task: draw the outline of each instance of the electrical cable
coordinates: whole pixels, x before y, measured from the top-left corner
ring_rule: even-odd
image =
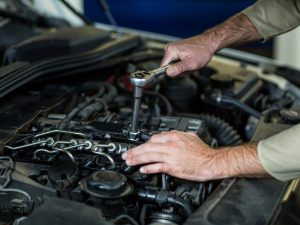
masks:
[[[93,98],[89,97],[84,101],[84,102],[80,104],[76,107],[68,114],[60,125],[58,129],[60,130],[64,130],[72,119],[76,116],[78,112],[79,112],[84,108],[90,104],[93,100]]]
[[[21,217],[17,219],[16,219],[12,225],[19,225],[20,224],[28,218],[24,216],[22,217]]]
[[[26,192],[22,190],[13,188],[6,188],[9,184],[11,181],[12,170],[14,169],[14,164],[13,159],[7,156],[2,156],[1,155],[0,160],[8,160],[9,162],[9,163],[6,169],[5,173],[6,179],[4,183],[5,184],[0,185],[0,192],[13,192],[18,193],[23,195],[30,201],[32,200],[30,195]]]
[[[101,83],[99,87],[97,88],[99,89],[97,94],[93,97],[87,97],[84,102],[81,103],[74,108],[65,118],[60,125],[58,129],[60,130],[64,130],[68,125],[73,118],[80,112],[83,110],[92,103],[95,99],[95,98],[99,98],[105,91],[106,85],[105,85]]]
[[[164,96],[159,93],[151,91],[145,91],[144,94],[147,95],[151,95],[156,97],[160,99],[159,100],[164,103],[166,110],[166,115],[172,115],[173,113],[173,108],[169,100]]]
[[[10,183],[11,179],[11,175],[12,171],[11,171],[14,167],[14,163],[12,159],[13,158],[11,158],[7,156],[2,156],[1,155],[0,160],[8,160],[9,162],[9,163],[6,168],[5,173],[5,175],[6,179],[2,185],[0,185],[0,190],[5,188]]]
[[[148,208],[147,204],[143,204],[140,214],[139,221],[141,225],[145,225],[146,223],[146,216],[147,208]]]
[[[125,214],[122,214],[120,215],[111,221],[115,224],[120,221],[125,219],[131,223],[133,225],[139,225],[137,221],[136,221],[131,217]]]
[[[27,198],[30,202],[32,200],[30,195],[26,192],[22,190],[18,189],[10,188],[2,188],[4,189],[0,189],[0,191],[5,192],[13,192],[21,194],[27,197]]]
[[[107,83],[103,83],[103,87],[105,88],[106,92],[107,93],[100,98],[99,98],[102,94],[102,92],[100,96],[99,92],[96,96],[93,97],[95,102],[96,103],[91,104],[80,110],[80,112],[78,112],[78,116],[83,120],[87,120],[93,113],[103,111],[101,110],[106,110],[108,104],[114,100],[117,96],[117,91],[115,87]]]

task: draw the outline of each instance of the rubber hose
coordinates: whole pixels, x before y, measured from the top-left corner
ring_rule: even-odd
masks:
[[[116,89],[113,85],[106,83],[104,83],[105,89],[106,87],[107,92],[102,98],[102,99],[104,102],[109,103],[113,101],[117,96],[117,94],[118,94]]]
[[[73,118],[83,109],[90,104],[93,100],[92,98],[87,98],[87,100],[86,100],[82,103],[81,103],[68,114],[65,118],[60,125],[58,129],[60,130],[64,130],[68,125]]]
[[[60,130],[64,130],[68,125],[73,118],[81,111],[89,105],[94,101],[94,98],[92,97],[87,97],[86,100],[78,105],[68,114],[67,115],[60,125],[58,129]],[[104,93],[105,89],[105,84],[103,83],[95,84],[90,82],[85,84],[80,88],[83,90],[98,89],[98,94],[97,92],[96,96],[99,97]]]
[[[223,120],[213,115],[204,114],[200,114],[198,118],[204,121],[205,124],[210,134],[218,140],[219,146],[228,146],[241,144],[243,142],[240,136],[236,130],[229,124]]]
[[[187,219],[192,213],[193,211],[193,208],[190,202],[190,201],[177,197],[174,192],[166,191],[159,191],[146,188],[144,189],[137,189],[136,192],[138,198],[143,200],[161,205],[169,204],[175,207],[176,208],[181,209]]]
[[[93,81],[88,81],[90,82],[86,82],[80,87],[79,92],[96,91],[97,91],[97,96],[102,96],[104,94],[105,90],[105,86],[103,82]]]
[[[250,115],[251,115],[259,119],[261,115],[260,114],[260,113],[246,104],[245,104],[234,98],[228,96],[220,95],[222,96],[217,96],[216,100],[214,95],[213,97],[211,98],[215,100],[219,103],[223,104],[227,104],[236,106],[236,107]]]
[[[105,83],[103,83],[103,87],[104,86],[107,93],[106,92],[102,98],[98,101],[96,99],[97,98],[101,96],[102,95],[97,94],[95,99],[94,99],[96,102],[88,105],[79,112],[78,115],[81,119],[86,120],[94,113],[96,112],[100,112],[106,109],[107,104],[113,101],[117,96],[117,91],[115,87],[109,84]]]
[[[95,112],[100,112],[104,109],[106,104],[101,102],[96,102],[87,106],[78,113],[78,118],[79,116],[81,120],[86,120]]]

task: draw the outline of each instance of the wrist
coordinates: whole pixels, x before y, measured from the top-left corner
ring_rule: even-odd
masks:
[[[212,28],[203,33],[202,38],[203,39],[207,42],[208,42],[207,44],[210,48],[210,53],[211,51],[212,55],[222,48],[223,42],[222,34],[219,32],[217,28]]]
[[[221,40],[217,35],[214,28],[208,30],[203,33],[196,36],[189,38],[195,43],[200,46],[205,46],[205,48],[209,53],[211,56],[217,52],[220,48],[221,44]]]
[[[249,19],[246,15],[240,13],[235,15],[221,24],[218,25],[204,32],[201,36],[205,37],[206,40],[208,40],[214,53],[223,48],[231,46],[258,40],[261,40],[262,38],[261,34],[257,30],[253,23]]]
[[[230,162],[230,150],[232,150],[233,149],[226,148],[222,148],[220,149],[214,149],[213,152],[213,156],[212,160],[213,164],[211,168],[213,174],[213,178],[216,179],[221,179],[230,177],[235,176],[235,175],[231,167],[232,162]]]
[[[199,161],[202,165],[199,165],[200,170],[198,171],[199,173],[199,180],[215,180],[225,178],[230,176],[229,169],[227,168],[228,162],[226,155],[227,155],[227,149],[213,149],[209,147],[206,151],[202,151],[200,155]],[[202,159],[205,158],[205,160]]]
[[[267,173],[262,166],[259,159],[257,151],[257,143],[250,143],[234,147],[229,147],[223,148],[216,150],[213,169],[215,174],[216,179],[226,178],[231,177],[263,177],[267,176]]]

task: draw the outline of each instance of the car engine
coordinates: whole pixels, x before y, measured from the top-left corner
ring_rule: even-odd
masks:
[[[175,79],[165,78],[145,88],[138,125],[139,133],[134,138],[130,134],[133,101],[132,86],[129,81],[129,74],[138,70],[148,70],[159,67],[163,52],[164,42],[128,35],[118,39],[109,33],[87,27],[81,28],[69,28],[50,35],[42,35],[20,44],[10,46],[3,55],[4,64],[1,73],[3,86],[1,94],[0,127],[0,221],[7,224],[53,224],[63,221],[67,224],[149,224],[153,225],[164,224],[176,225],[186,223],[195,212],[204,209],[209,209],[208,204],[223,191],[232,186],[234,181],[229,179],[203,182],[194,182],[180,179],[164,174],[141,174],[138,167],[128,167],[120,156],[129,149],[147,142],[152,135],[173,130],[195,133],[208,145],[216,149],[258,140],[260,129],[264,127],[264,134],[268,133],[267,125],[279,131],[300,122],[299,103],[300,92],[297,86],[272,71],[263,70],[258,66],[220,56],[216,56],[209,65],[200,70]],[[64,52],[51,51],[48,57],[45,53],[45,42],[55,48],[66,42],[60,42],[56,45],[54,40],[67,36],[69,40]],[[273,181],[266,181],[267,185],[279,187],[272,194],[278,196],[287,186]],[[73,41],[83,33],[88,35],[87,45]],[[83,54],[67,58],[75,52],[69,51],[70,46]],[[17,88],[11,90],[9,86],[12,78],[17,81]],[[269,196],[265,193],[254,197],[255,202],[261,195]],[[101,56],[96,61],[95,53]],[[249,182],[242,179],[236,182]]]
[[[129,131],[132,112],[130,106],[132,98],[130,92],[122,91],[123,79],[116,79],[117,85],[108,82],[92,81],[86,82],[80,87],[62,87],[59,93],[71,91],[72,96],[61,100],[35,118],[18,132],[4,147],[4,155],[1,161],[3,184],[3,191],[8,193],[1,202],[6,204],[2,205],[3,219],[9,220],[17,216],[25,215],[41,205],[46,197],[59,196],[65,199],[81,202],[100,209],[107,220],[118,218],[125,219],[129,216],[143,224],[149,223],[154,224],[158,221],[170,224],[180,224],[192,214],[194,210],[202,204],[215,188],[218,182],[199,183],[180,180],[164,174],[150,175],[140,173],[138,168],[126,166],[120,155],[130,149],[145,142],[154,134],[164,131],[178,130],[195,133],[211,146],[218,146],[218,140],[210,134],[208,127],[213,123],[224,127],[223,140],[233,144],[241,143],[241,139],[234,129],[219,118],[206,114],[198,116],[170,116],[173,112],[172,106],[168,99],[158,92],[152,91],[146,91],[142,107],[142,117],[139,122],[141,131],[139,137],[130,140]],[[47,92],[33,93],[43,100],[53,90],[46,86]],[[70,89],[80,89],[79,93],[74,94]],[[9,188],[5,188],[7,182],[11,182]]]

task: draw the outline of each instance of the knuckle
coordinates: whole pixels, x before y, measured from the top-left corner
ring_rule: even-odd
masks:
[[[179,74],[180,74],[184,72],[185,71],[185,67],[182,63],[180,64],[176,64],[174,65],[174,69],[178,75]]]
[[[148,141],[149,143],[150,141],[150,143],[155,141],[155,137],[153,136],[151,136]]]
[[[174,152],[177,148],[178,150],[178,146],[179,146],[177,142],[171,142],[169,145],[169,149],[170,149]]]
[[[164,153],[161,153],[159,156],[161,160],[160,161],[166,162],[168,159],[168,155]]]
[[[161,167],[161,172],[165,173],[169,173],[169,169],[170,171],[169,167],[170,168],[167,164],[162,164]]]
[[[170,42],[165,45],[165,49],[172,48],[177,45],[176,42]]]
[[[144,153],[149,151],[149,149],[150,151],[152,147],[152,143],[148,142],[146,143],[145,143],[137,147],[138,148],[138,152],[135,154],[140,154],[141,152],[145,152]]]
[[[180,134],[177,130],[176,132],[172,132],[172,134],[171,134],[173,139],[176,140],[180,140]]]
[[[130,159],[130,161],[129,165],[133,165],[137,164],[138,158],[139,157],[134,157]]]
[[[143,152],[142,150],[143,154],[140,155],[143,155],[151,154],[151,152],[152,148],[153,150],[153,145],[155,144],[152,143],[149,143],[145,144],[145,146]]]
[[[133,149],[129,149],[126,153],[127,153],[128,158],[131,158],[134,154],[134,150]]]
[[[172,46],[172,43],[169,43],[165,45],[164,50],[165,52],[169,51]]]
[[[161,173],[165,173],[166,172],[166,168],[165,164],[159,164],[157,170],[158,168],[158,172]]]
[[[198,135],[196,133],[192,132],[187,132],[186,134],[193,137],[197,137],[198,139]]]
[[[152,153],[147,153],[139,155],[138,159],[138,163],[144,163],[148,161],[148,159],[152,158]]]
[[[144,159],[144,155],[138,155],[136,156],[131,158],[131,164],[136,165],[142,163],[143,163]]]
[[[139,155],[138,163],[141,163],[139,164],[144,163],[142,164],[146,163],[153,162],[157,161],[157,157],[155,153],[151,152],[147,152],[149,153],[146,153]]]
[[[176,139],[177,136],[175,132],[171,132],[167,135],[171,138],[169,139]]]
[[[164,172],[171,175],[176,175],[176,172],[174,167],[172,167],[168,166],[167,170]]]
[[[155,134],[151,136],[149,140],[150,142],[154,142],[158,140],[159,140],[160,136],[159,134]]]

